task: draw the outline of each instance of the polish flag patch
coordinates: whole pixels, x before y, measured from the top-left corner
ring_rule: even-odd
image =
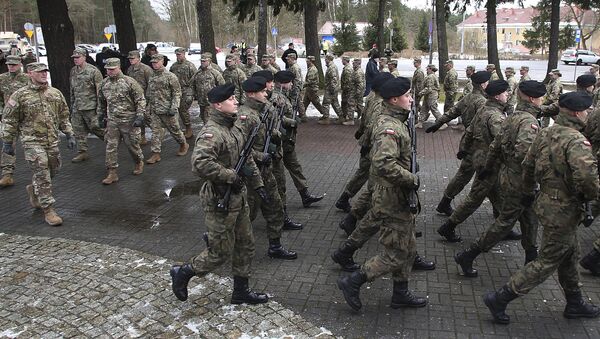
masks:
[[[202,136],[203,139],[209,139],[213,138],[213,134],[209,133],[204,133]]]
[[[538,130],[539,128],[539,126],[535,124],[531,124],[531,128],[535,130]]]
[[[240,118],[240,120],[247,120],[247,115],[241,115]]]
[[[584,140],[583,143],[585,145],[591,147],[591,143],[587,140]]]
[[[390,135],[394,135],[397,133],[392,129],[387,129],[383,132],[386,134]]]

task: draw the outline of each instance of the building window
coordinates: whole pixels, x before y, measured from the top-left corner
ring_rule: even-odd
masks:
[[[520,34],[520,28],[516,28],[516,33],[517,35]]]

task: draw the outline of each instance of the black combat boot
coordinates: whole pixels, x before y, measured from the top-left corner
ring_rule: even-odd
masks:
[[[266,303],[268,300],[268,296],[265,294],[252,291],[249,288],[248,281],[248,277],[234,276],[234,287],[231,299],[231,304],[244,304],[242,303],[251,304],[255,304]]]
[[[349,201],[350,197],[346,192],[343,192],[336,202],[335,207],[347,213],[349,213],[351,209],[351,206]]]
[[[501,324],[507,324],[510,322],[510,318],[505,312],[507,306],[509,302],[517,298],[519,296],[511,290],[507,285],[504,285],[499,291],[495,292],[490,292],[484,295],[483,300],[486,305],[490,311],[493,317],[495,322]]]
[[[538,252],[537,248],[533,248],[525,251],[525,265],[526,265],[530,262],[536,260],[538,256]]]
[[[195,274],[190,264],[185,264],[183,265],[176,265],[171,267],[170,273],[172,280],[172,290],[175,295],[179,300],[184,301],[188,299],[188,293],[187,288],[189,281]]]
[[[599,252],[594,248],[585,256],[579,262],[582,267],[590,271],[595,276],[600,276],[600,252]]]
[[[368,280],[365,274],[359,271],[356,271],[349,275],[339,278],[337,281],[338,288],[342,291],[345,299],[347,303],[350,307],[356,311],[360,310],[362,304],[360,298],[360,287]]]
[[[269,239],[269,243],[268,256],[272,258],[279,259],[292,260],[297,259],[297,253],[286,249],[281,245],[279,237],[275,239]]]
[[[463,272],[466,277],[477,277],[478,273],[477,270],[472,267],[473,262],[476,257],[482,252],[477,246],[471,245],[468,249],[458,253],[454,257],[455,261],[461,268]]]
[[[209,245],[209,243],[208,232],[204,232],[202,236],[202,238],[205,243],[207,248],[211,247]]]
[[[565,295],[567,303],[565,309],[563,313],[564,317],[569,319],[582,318],[597,318],[600,314],[600,308],[592,304],[585,302],[582,297],[581,291],[567,293],[565,290]]]
[[[455,233],[455,229],[457,225],[453,223],[449,220],[447,220],[437,231],[439,235],[445,237],[448,242],[459,242],[461,241],[461,237],[456,235]]]
[[[353,255],[358,248],[352,245],[347,241],[342,243],[339,249],[332,253],[331,257],[333,261],[341,266],[342,270],[350,272],[357,271],[360,267],[360,265],[356,264],[353,259]]]
[[[452,199],[445,196],[443,196],[436,209],[437,212],[449,216],[451,216],[454,210],[451,206]]]
[[[411,307],[415,308],[422,307],[426,306],[427,302],[425,298],[418,297],[413,294],[408,288],[408,282],[406,281],[401,282],[397,281],[394,281],[393,286],[393,293],[391,302],[390,307],[396,309],[402,307]]]
[[[502,239],[506,241],[521,240],[522,236],[522,234],[517,232],[513,230],[512,230]]]
[[[434,261],[428,261],[417,253],[414,260],[413,265],[413,270],[434,270],[436,266]]]
[[[294,221],[288,216],[287,211],[287,206],[284,206],[284,223],[282,229],[285,230],[300,230],[304,227],[303,226],[302,224]]]
[[[339,224],[339,228],[341,228],[345,232],[347,236],[350,236],[356,227],[357,220],[352,213],[348,213],[340,222]]]
[[[300,195],[301,195],[302,203],[305,208],[310,207],[310,205],[323,199],[325,197],[323,196],[315,196],[311,194],[308,192],[308,188],[304,188],[303,190],[299,191]]]

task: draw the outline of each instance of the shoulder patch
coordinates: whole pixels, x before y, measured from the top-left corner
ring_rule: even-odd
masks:
[[[214,135],[211,133],[205,133],[201,135],[201,138],[204,139],[212,139]]]
[[[531,128],[537,131],[539,128],[539,126],[533,123],[531,124]]]
[[[585,146],[591,147],[591,143],[587,140],[584,140],[583,143]]]
[[[240,120],[247,120],[247,115],[240,115]]]
[[[12,107],[16,106],[16,101],[14,99],[10,98],[7,103],[7,105],[11,106]]]
[[[384,133],[390,135],[394,135],[396,134],[395,130],[391,129],[386,129],[385,128]]]

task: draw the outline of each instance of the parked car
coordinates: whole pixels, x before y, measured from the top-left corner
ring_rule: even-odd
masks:
[[[157,48],[158,53],[163,54],[171,54],[175,53],[175,50],[181,47],[171,45],[170,43],[164,42],[156,42],[155,44]]]
[[[295,49],[297,53],[299,58],[302,57],[306,58],[306,47],[304,44],[300,43],[294,43],[294,49]]]
[[[45,48],[45,46],[40,45],[37,47],[39,54],[39,56],[47,56],[47,52]],[[34,50],[35,52],[35,48],[34,46]]]
[[[188,50],[188,54],[190,55],[197,54],[201,54],[201,44],[199,43],[190,43],[190,46]]]
[[[568,49],[563,53],[560,60],[566,64],[572,63],[576,63],[577,65],[586,64],[600,64],[600,56],[595,53],[591,51],[586,50],[582,50]]]
[[[85,49],[89,52],[87,53],[98,53],[97,47],[93,45],[89,44],[77,44],[76,47],[80,47]]]
[[[117,50],[119,49],[119,45],[118,44],[108,43],[102,43],[98,45],[98,50],[101,51],[105,47],[109,47],[110,49]]]

